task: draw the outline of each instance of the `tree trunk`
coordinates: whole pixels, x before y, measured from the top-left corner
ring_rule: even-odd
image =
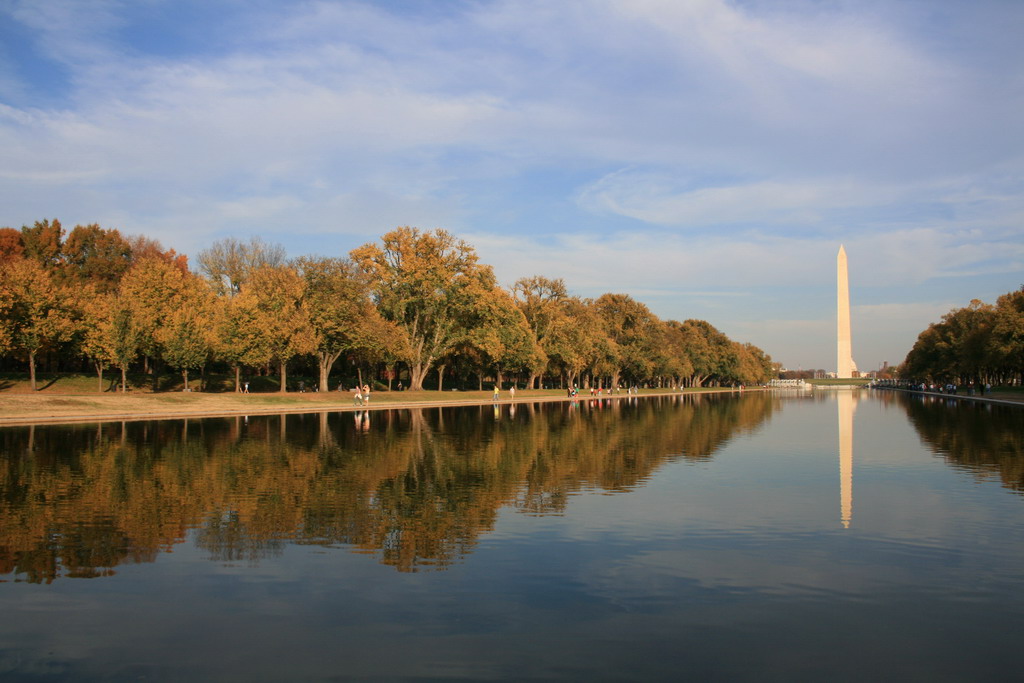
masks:
[[[413,364],[410,364],[410,390],[419,391],[423,390],[423,382],[427,373],[430,369],[429,366],[421,363],[417,363]]]
[[[328,423],[328,413],[325,411],[319,414],[319,421],[318,444],[321,450],[327,449],[336,445],[336,441]]]
[[[235,393],[241,393],[240,370],[240,364],[234,365],[235,383]]]
[[[438,366],[437,370],[438,374],[438,392],[443,391],[443,377],[446,366],[442,364],[442,365]]]
[[[120,369],[121,369],[121,381],[122,393],[126,393],[127,389],[126,373],[126,369],[127,365],[122,365]]]
[[[279,393],[287,393],[286,376],[286,362],[283,358],[279,361],[280,363],[280,384]]]
[[[188,372],[187,368],[183,368],[182,373],[183,371],[183,380],[184,384],[183,388],[183,392],[188,392]]]
[[[35,353],[34,351],[29,351],[30,380],[30,387],[31,391],[36,392],[36,376]]]
[[[495,371],[496,377],[496,385],[501,391],[503,388],[503,378],[502,373],[500,369]]]
[[[98,392],[101,393],[103,392],[103,365],[99,362],[94,363],[98,373]]]
[[[331,354],[320,352],[318,356],[320,374],[319,387],[319,391],[329,391],[329,375],[340,353]]]

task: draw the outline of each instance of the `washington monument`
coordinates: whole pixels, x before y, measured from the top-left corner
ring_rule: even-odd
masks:
[[[847,257],[843,246],[841,244],[837,257],[837,378],[852,378],[857,369],[852,357],[848,273]]]

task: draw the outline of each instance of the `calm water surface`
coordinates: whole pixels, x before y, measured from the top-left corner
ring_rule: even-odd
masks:
[[[1018,680],[1024,611],[1024,409],[924,400],[900,394],[839,391],[458,408],[0,429],[0,680],[221,680],[438,679],[960,681]]]

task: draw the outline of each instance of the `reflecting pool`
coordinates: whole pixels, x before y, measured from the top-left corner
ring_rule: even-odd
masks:
[[[215,680],[435,679],[965,681],[1015,679],[1024,606],[1024,408],[927,399],[899,393],[838,390],[809,393],[758,393],[449,408],[0,428],[0,675],[0,680]]]

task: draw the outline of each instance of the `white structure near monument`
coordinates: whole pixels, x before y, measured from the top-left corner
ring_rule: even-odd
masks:
[[[858,370],[852,356],[848,272],[847,256],[844,248],[841,244],[837,257],[837,378],[852,378]]]

